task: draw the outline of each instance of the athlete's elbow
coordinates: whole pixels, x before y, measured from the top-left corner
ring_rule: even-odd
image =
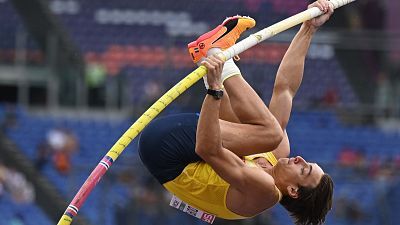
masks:
[[[279,127],[280,128],[276,130],[272,136],[272,142],[271,140],[272,144],[271,142],[272,149],[273,149],[277,148],[282,141],[284,136],[284,134],[281,128]]]
[[[213,146],[208,144],[202,145],[198,145],[197,143],[195,150],[196,154],[202,158],[203,160],[207,161],[207,157],[208,158],[215,156],[217,152],[218,151],[217,146]]]
[[[268,124],[269,125],[264,127],[263,132],[264,140],[267,140],[268,144],[268,147],[269,145],[271,149],[275,149],[281,142],[283,138],[284,133],[282,128],[278,121],[274,118],[271,118]]]
[[[203,158],[202,155],[206,154],[206,149],[204,149],[204,147],[199,146],[201,145],[196,144],[195,151],[195,153],[201,157],[202,158]]]
[[[265,140],[269,141],[268,142],[268,144],[267,144],[272,150],[278,147],[282,140],[283,140],[284,134],[284,133],[280,125],[277,121],[275,121],[270,128],[265,130]]]

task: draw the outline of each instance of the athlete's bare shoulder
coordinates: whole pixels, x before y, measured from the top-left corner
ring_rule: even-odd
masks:
[[[246,182],[247,184],[245,189],[239,189],[235,187],[230,187],[228,191],[226,203],[228,208],[232,211],[240,215],[245,216],[252,216],[256,215],[269,208],[276,204],[279,200],[279,195],[278,195],[274,180],[270,175],[260,168],[250,167],[245,168],[246,178]]]

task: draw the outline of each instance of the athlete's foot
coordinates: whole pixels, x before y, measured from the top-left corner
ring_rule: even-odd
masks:
[[[237,40],[244,31],[254,27],[256,22],[253,18],[245,16],[241,16],[237,15],[237,16],[230,17],[224,20],[223,23],[218,26],[212,30],[200,36],[197,40],[192,42],[188,44],[188,49],[192,59],[194,63],[199,62],[203,57],[207,57],[207,53],[210,48],[219,48],[223,50],[227,49],[235,44]]]

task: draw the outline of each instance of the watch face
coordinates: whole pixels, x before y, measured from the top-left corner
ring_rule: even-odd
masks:
[[[207,95],[208,94],[212,95],[215,99],[221,99],[223,96],[223,90],[216,90],[208,89],[207,91]]]
[[[217,98],[220,99],[223,97],[223,92],[224,91],[220,90],[216,92]]]

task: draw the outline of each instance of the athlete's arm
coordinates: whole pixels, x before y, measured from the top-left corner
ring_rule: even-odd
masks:
[[[214,99],[214,97],[207,95],[204,100],[201,110],[196,135],[196,153],[212,167],[218,175],[238,190],[244,191],[252,186],[251,188],[262,191],[274,188],[273,184],[273,180],[266,178],[259,173],[261,172],[253,172],[254,170],[245,166],[244,162],[232,152],[222,146],[219,115],[221,104],[221,100]],[[221,70],[223,62],[216,58],[206,59],[204,63],[208,70],[207,79],[211,89],[220,89],[222,86],[218,78],[218,74]],[[258,180],[256,176],[260,176]]]
[[[316,6],[326,13],[321,16],[303,23],[300,29],[292,41],[287,51],[284,56],[277,73],[274,87],[269,109],[278,121],[282,129],[285,129],[289,120],[292,107],[292,101],[302,81],[306,54],[307,54],[313,35],[321,25],[327,21],[333,12],[332,6],[325,0],[321,0],[310,4],[308,8]]]
[[[290,117],[293,99],[301,83],[303,76],[305,58],[313,35],[316,30],[303,24],[291,43],[281,63],[277,73],[272,97],[270,103],[269,108],[271,112],[275,117],[284,131],[285,131],[284,138],[276,149],[272,151],[277,158],[288,157],[290,150],[289,140],[286,131],[286,127]]]
[[[277,158],[289,156],[290,150],[289,140],[285,130],[289,120],[291,112],[293,99],[297,92],[302,81],[304,70],[305,58],[307,53],[313,36],[317,29],[327,21],[333,12],[333,7],[325,0],[320,0],[309,5],[309,7],[317,7],[326,13],[304,23],[303,23],[300,29],[292,41],[286,53],[285,54],[277,72],[273,93],[269,107],[270,111],[278,121],[282,129],[285,131],[283,140],[277,148],[273,152]]]
[[[244,166],[244,162],[232,152],[222,147],[221,133],[220,129],[219,116],[222,99],[217,100],[212,96],[206,94],[201,110],[196,133],[196,153],[206,162],[224,179],[231,184],[237,186],[243,186],[242,181],[239,177],[242,177],[241,172]],[[210,88],[216,90],[222,89],[222,85],[220,79],[220,75],[222,70],[223,62],[215,57],[212,56],[206,59],[203,63],[208,69],[207,78]]]

